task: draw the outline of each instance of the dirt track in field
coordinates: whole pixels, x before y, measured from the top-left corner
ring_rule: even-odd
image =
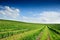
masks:
[[[36,40],[40,40],[43,32],[41,32],[37,38],[36,39]]]
[[[42,30],[36,39],[37,40],[41,40],[42,34],[43,36],[43,32]],[[47,38],[44,40],[51,40],[49,33],[48,31],[47,33]],[[48,28],[48,30],[49,30],[49,29]]]

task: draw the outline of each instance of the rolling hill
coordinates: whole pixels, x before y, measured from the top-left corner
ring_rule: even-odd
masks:
[[[6,20],[0,20],[0,40],[60,40],[60,24],[42,24],[32,23],[28,23],[16,21]]]

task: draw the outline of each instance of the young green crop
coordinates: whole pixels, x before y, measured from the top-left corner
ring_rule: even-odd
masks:
[[[7,20],[0,20],[0,40],[60,40],[60,24],[44,24],[32,23],[28,23],[15,21]]]

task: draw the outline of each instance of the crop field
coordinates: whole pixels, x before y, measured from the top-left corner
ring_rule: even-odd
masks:
[[[0,20],[0,40],[60,40],[60,24],[44,24],[32,23],[28,23],[15,21],[7,20]]]

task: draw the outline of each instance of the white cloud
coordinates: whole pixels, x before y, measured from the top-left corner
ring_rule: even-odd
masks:
[[[1,10],[0,8],[0,19],[10,19],[22,21],[26,22],[37,23],[60,23],[60,12],[52,11],[42,11],[41,13],[37,14],[35,14],[32,16],[31,17],[25,16],[20,15],[20,10],[16,8],[14,8],[7,6],[3,6],[5,7],[0,6]],[[32,11],[31,13],[33,13]]]
[[[56,23],[60,22],[59,19],[60,21],[60,13],[59,12],[49,11],[45,11],[41,13],[40,16],[40,17],[43,22],[50,23]]]
[[[19,15],[20,10],[16,8],[14,8],[7,6],[2,7],[4,6],[0,6],[1,10],[0,11],[0,16],[1,14],[0,18],[2,15],[3,18],[7,17],[5,18],[17,18],[20,14]]]
[[[60,12],[50,11],[43,11],[42,13],[38,14],[36,14],[32,15],[37,17],[31,17],[33,18],[29,17],[23,17],[23,21],[35,23],[60,23]]]

